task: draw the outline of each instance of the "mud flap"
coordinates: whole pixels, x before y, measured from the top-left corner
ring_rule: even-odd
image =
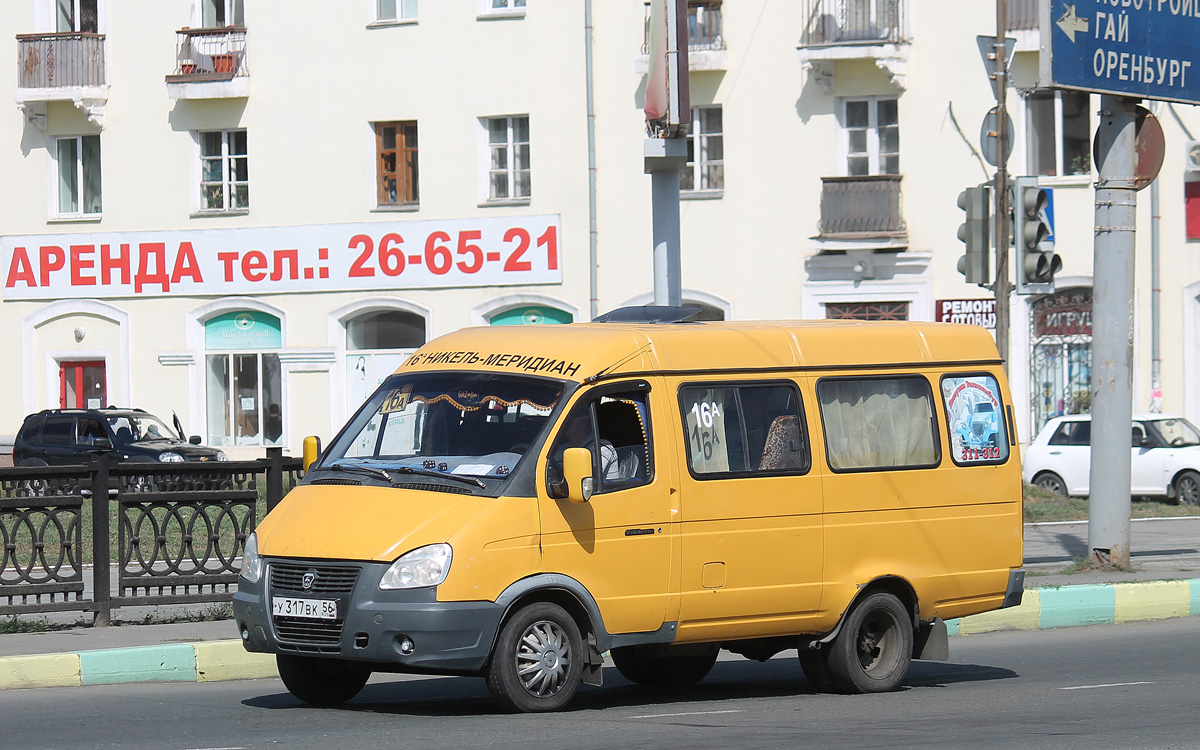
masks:
[[[932,622],[920,624],[914,635],[913,659],[920,660],[946,661],[950,658],[949,650],[948,631],[945,622],[939,618],[935,618]]]
[[[590,632],[587,637],[587,642],[585,648],[587,652],[587,658],[585,663],[581,680],[584,684],[599,687],[603,685],[603,671],[604,655],[600,650],[594,634]]]

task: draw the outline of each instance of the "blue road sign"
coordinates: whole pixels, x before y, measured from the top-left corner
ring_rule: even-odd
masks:
[[[1042,0],[1041,39],[1046,51],[1041,57],[1041,79],[1044,85],[1140,98],[1200,104],[1200,0]]]

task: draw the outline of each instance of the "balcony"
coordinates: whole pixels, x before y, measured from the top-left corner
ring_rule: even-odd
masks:
[[[245,60],[246,29],[240,25],[215,28],[185,28],[177,32],[176,68],[166,79],[168,94],[172,99],[242,98],[249,95],[249,75]]]
[[[70,101],[98,127],[103,127],[104,110],[108,94],[105,35],[86,31],[17,35],[18,55],[18,84],[15,98],[29,120],[43,131],[46,126],[46,103],[53,101]]]
[[[798,46],[799,57],[824,91],[832,94],[834,83],[834,66],[837,60],[872,59],[899,88],[904,88],[907,69],[908,47],[911,41],[908,19],[908,0],[801,0],[803,10],[804,26]]]
[[[688,67],[690,72],[711,71],[725,71],[728,66],[726,46],[723,36],[722,0],[689,0],[687,21],[688,29]],[[649,72],[649,43],[650,5],[646,4],[644,27],[645,34],[640,56],[635,65],[635,72],[643,74]]]
[[[901,198],[901,175],[873,175],[848,177],[823,177],[819,240],[844,241],[875,240],[889,246],[907,242],[907,232],[902,213]]]

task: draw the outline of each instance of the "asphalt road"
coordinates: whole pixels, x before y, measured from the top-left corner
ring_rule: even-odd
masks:
[[[721,661],[700,687],[672,692],[632,686],[608,668],[605,688],[584,688],[568,711],[546,715],[504,715],[495,710],[480,679],[378,677],[352,702],[339,709],[316,709],[299,703],[274,679],[212,683],[179,683],[5,691],[0,694],[0,744],[5,750],[115,748],[134,750],[396,748],[722,748],[1052,748],[1200,748],[1200,717],[1195,700],[1200,691],[1200,617],[1147,623],[959,637],[952,639],[952,663],[914,663],[901,691],[884,695],[844,696],[814,694],[802,677],[792,651],[762,665],[737,658]]]

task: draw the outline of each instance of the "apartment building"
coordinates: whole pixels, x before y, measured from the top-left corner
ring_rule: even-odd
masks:
[[[329,437],[380,380],[426,339],[469,325],[563,323],[652,298],[650,181],[643,164],[648,9],[644,0],[364,0],[278,4],[249,0],[14,0],[0,12],[0,81],[13,87],[14,107],[0,117],[0,274],[0,344],[19,362],[4,370],[0,434],[12,434],[24,414],[46,407],[113,404],[179,414],[188,431],[244,457],[276,444],[295,451],[306,433]],[[680,177],[684,296],[712,318],[904,318],[927,321],[963,313],[988,324],[987,292],[958,274],[958,193],[993,173],[978,155],[980,122],[995,102],[975,37],[996,32],[992,3],[939,0],[689,0],[690,161]],[[1016,129],[1010,173],[1038,175],[1053,190],[1056,246],[1065,263],[1053,295],[1013,297],[1010,371],[1022,440],[1054,412],[1087,410],[1094,173],[1090,155],[1099,97],[1038,88],[1036,2],[1010,0],[1016,46],[1007,101]],[[1135,333],[1135,406],[1200,416],[1200,265],[1187,223],[1187,146],[1200,132],[1193,106],[1159,107],[1168,149],[1158,188],[1160,294],[1151,295],[1150,191],[1140,194]],[[1154,330],[1158,331],[1161,377],[1152,384]]]

